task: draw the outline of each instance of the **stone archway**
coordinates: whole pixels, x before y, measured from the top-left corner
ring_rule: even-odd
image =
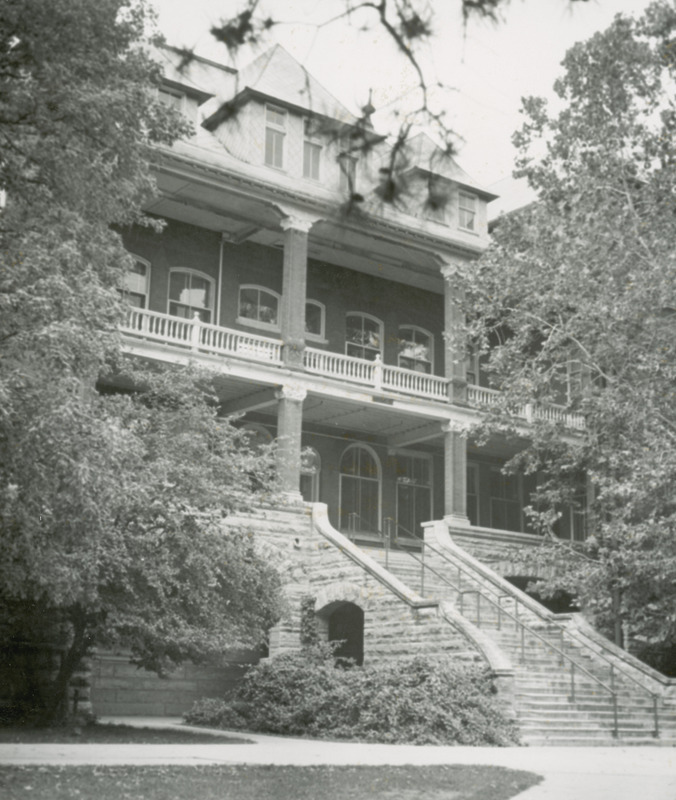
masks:
[[[340,642],[333,652],[337,659],[353,659],[358,666],[362,666],[364,659],[364,610],[355,604],[350,602],[337,602],[332,610],[326,615],[328,639],[329,642]]]

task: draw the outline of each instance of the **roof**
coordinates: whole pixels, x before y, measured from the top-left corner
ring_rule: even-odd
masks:
[[[195,95],[201,104],[223,91],[225,85],[234,85],[236,70],[174,47],[166,45],[154,49],[154,55],[160,64],[162,69],[165,82],[171,85],[182,88],[188,94]]]
[[[409,162],[408,169],[415,169],[447,179],[466,187],[490,201],[496,199],[498,195],[482,186],[460,167],[453,157],[445,152],[425,133],[419,133],[410,139],[407,145],[406,154]]]
[[[245,102],[248,95],[254,94],[273,99],[277,104],[284,105],[330,118],[353,126],[357,121],[357,117],[353,114],[328,91],[297,61],[280,45],[276,45],[261,55],[240,71],[237,80],[237,92],[231,102]],[[213,127],[218,121],[212,118],[207,127]]]

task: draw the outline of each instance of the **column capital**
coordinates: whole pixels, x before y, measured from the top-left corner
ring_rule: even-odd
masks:
[[[468,424],[454,420],[449,420],[441,424],[441,429],[444,434],[450,433],[457,434],[464,436],[468,435]]]
[[[465,263],[458,260],[450,260],[446,260],[440,263],[440,271],[443,278],[449,281],[457,280],[462,277],[462,271]]]
[[[280,221],[280,227],[285,231],[292,230],[307,233],[309,232],[315,222],[317,222],[319,218],[315,216],[304,215],[300,214],[289,214]]]
[[[284,384],[275,391],[275,395],[278,400],[286,399],[301,402],[307,397],[307,390],[301,386],[290,384]]]

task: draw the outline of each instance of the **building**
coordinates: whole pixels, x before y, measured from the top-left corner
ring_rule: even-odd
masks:
[[[523,512],[533,485],[530,478],[503,475],[501,467],[511,454],[507,442],[496,439],[479,449],[464,434],[495,396],[477,360],[447,343],[460,321],[458,269],[478,258],[488,243],[487,206],[494,198],[423,134],[414,137],[398,167],[395,202],[386,204],[391,150],[365,117],[357,118],[325,90],[282,48],[276,45],[240,72],[198,58],[179,71],[180,55],[168,48],[160,54],[167,79],[161,96],[194,121],[195,135],[155,154],[159,196],[147,210],[167,223],[160,233],[141,228],[125,233],[125,244],[136,262],[124,288],[131,309],[122,331],[124,350],[133,356],[162,363],[207,365],[218,373],[222,415],[234,415],[261,441],[276,440],[284,507],[264,512],[256,525],[296,566],[289,568],[288,594],[296,599],[310,590],[327,637],[342,639],[362,658],[394,654],[382,634],[406,606],[406,622],[396,632],[404,650],[445,639],[430,650],[486,659],[507,683],[515,681],[507,642],[489,646],[479,631],[482,610],[502,622],[501,599],[517,633],[527,620],[555,625],[545,610],[513,586],[522,576],[508,549],[537,543]],[[396,582],[394,545],[414,564],[398,574],[418,582],[422,536],[430,548],[425,556],[440,574],[452,559],[457,581],[427,577],[427,586]],[[562,420],[573,437],[584,421],[561,406],[521,409],[524,433],[537,414]],[[271,651],[296,646],[299,628],[295,617],[283,621],[272,634]],[[569,538],[581,536],[578,518],[566,515],[560,533]],[[454,592],[454,607],[427,595]],[[107,677],[99,673],[99,698]]]

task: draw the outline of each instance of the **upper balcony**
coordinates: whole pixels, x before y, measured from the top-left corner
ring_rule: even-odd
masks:
[[[286,369],[282,355],[283,341],[277,339],[202,322],[197,314],[192,320],[139,308],[131,308],[126,321],[121,327],[121,332],[131,340],[152,342],[185,354],[233,358],[242,363],[258,367],[273,374]],[[306,346],[302,365],[307,376],[319,376],[375,393],[384,393],[436,404],[449,404],[449,382],[446,378],[383,363],[379,356],[372,360],[365,359]],[[561,423],[573,430],[584,430],[584,418],[557,405],[538,406],[524,405],[516,410],[516,417],[530,423],[539,420]],[[498,394],[496,390],[470,384],[467,388],[468,405],[478,410],[490,408]]]

